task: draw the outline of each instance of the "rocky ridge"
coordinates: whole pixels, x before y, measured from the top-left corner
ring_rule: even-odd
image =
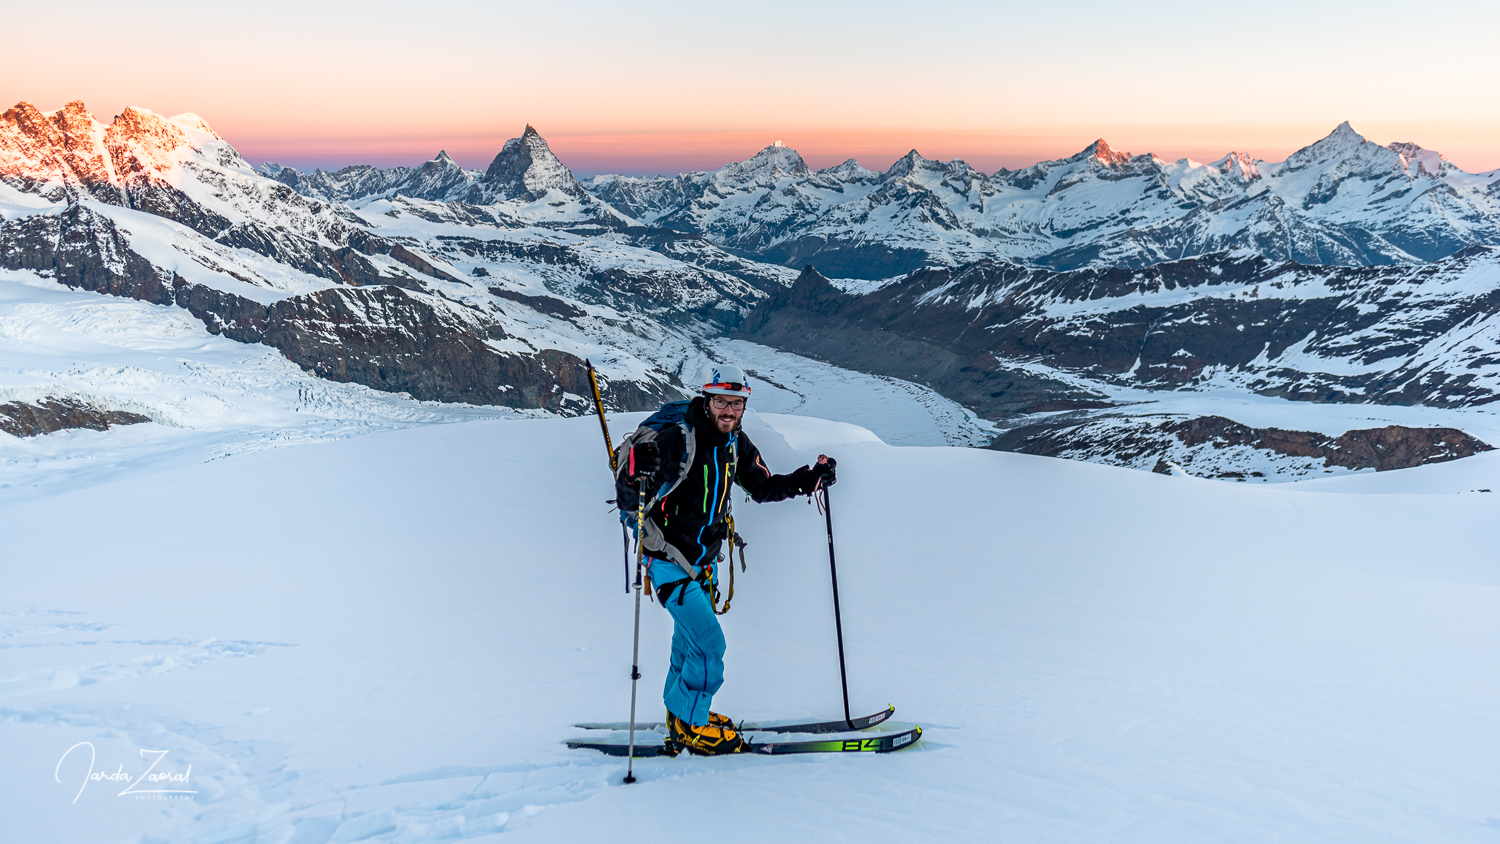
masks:
[[[15,437],[33,437],[71,429],[108,430],[111,426],[139,424],[151,421],[148,416],[126,411],[109,409],[71,397],[48,396],[34,403],[15,401],[0,404],[0,431]]]
[[[1172,475],[1174,469],[1197,477],[1236,480],[1286,480],[1368,469],[1387,471],[1449,461],[1492,450],[1492,446],[1456,429],[1397,426],[1350,430],[1336,437],[1308,431],[1251,427],[1220,416],[1179,418],[1150,415],[1131,416],[1106,414],[1080,421],[1059,420],[1013,429],[995,440],[992,449],[1111,464]]]
[[[1325,138],[1276,163],[1233,152],[1211,163],[1118,153],[1102,139],[1067,158],[985,175],[962,161],[927,160],[914,150],[880,174],[850,162],[814,172],[789,148],[771,146],[749,159],[713,171],[654,178],[599,176],[583,181],[585,189],[637,221],[703,234],[717,244],[745,256],[799,268],[810,261],[834,277],[877,279],[898,276],[925,266],[956,266],[987,256],[1058,270],[1108,266],[1138,267],[1238,248],[1304,264],[1373,265],[1432,261],[1474,244],[1500,244],[1500,171],[1469,175],[1414,143],[1374,144],[1343,123]]]
[[[304,196],[330,202],[347,202],[373,197],[390,197],[398,194],[413,198],[443,201],[451,196],[456,199],[465,195],[472,184],[483,175],[483,171],[463,169],[443,150],[436,157],[415,167],[378,168],[370,165],[353,165],[331,173],[318,169],[306,174],[275,163],[267,163],[258,168],[259,173],[282,183]]]

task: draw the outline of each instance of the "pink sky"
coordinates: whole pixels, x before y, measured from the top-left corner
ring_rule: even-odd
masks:
[[[674,0],[429,1],[419,8],[392,0],[264,0],[253,8],[139,0],[128,9],[96,0],[8,8],[6,50],[0,52],[0,105],[26,101],[48,111],[80,98],[104,121],[128,104],[167,114],[198,112],[252,161],[330,167],[354,163],[415,164],[445,148],[465,166],[481,167],[529,121],[575,172],[675,173],[740,160],[779,138],[819,167],[853,157],[879,171],[913,147],[931,158],[962,158],[985,172],[1073,154],[1101,136],[1119,151],[1212,160],[1233,149],[1275,162],[1347,121],[1373,141],[1415,141],[1472,172],[1500,169],[1500,99],[1494,96],[1493,34],[1500,31],[1500,3],[1431,0],[1418,10],[1403,0],[1363,0],[1358,4],[1273,0],[1232,8],[1179,0],[1061,0],[1039,5],[930,0],[919,6],[890,0],[730,0],[700,5]]]

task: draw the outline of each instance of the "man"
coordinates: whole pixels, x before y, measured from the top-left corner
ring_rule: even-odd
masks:
[[[645,495],[645,524],[637,531],[656,596],[674,619],[671,660],[664,690],[670,743],[702,756],[737,752],[744,744],[730,719],[710,710],[711,699],[723,683],[724,638],[714,610],[712,597],[722,543],[730,534],[730,493],[736,482],[757,502],[783,500],[835,482],[835,461],[822,455],[814,466],[800,468],[789,475],[772,475],[740,425],[751,388],[741,369],[723,364],[706,369],[699,397],[666,404],[620,444],[617,490],[622,519],[635,529],[639,489]]]

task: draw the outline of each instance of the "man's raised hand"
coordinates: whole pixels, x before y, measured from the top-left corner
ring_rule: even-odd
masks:
[[[817,462],[811,467],[815,478],[825,487],[832,486],[836,481],[836,461],[832,458],[825,455],[819,455]]]

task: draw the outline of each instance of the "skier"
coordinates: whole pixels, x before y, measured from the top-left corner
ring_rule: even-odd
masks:
[[[751,388],[741,369],[723,364],[705,369],[699,397],[666,404],[620,444],[617,492],[622,519],[638,534],[656,596],[675,621],[670,663],[664,690],[670,743],[702,756],[738,752],[744,745],[731,719],[710,710],[711,700],[723,683],[724,636],[714,611],[712,595],[722,543],[731,534],[730,491],[736,482],[757,502],[779,501],[835,483],[835,461],[821,454],[817,463],[784,475],[772,475],[740,425]],[[636,529],[638,489],[644,490],[645,525]]]

